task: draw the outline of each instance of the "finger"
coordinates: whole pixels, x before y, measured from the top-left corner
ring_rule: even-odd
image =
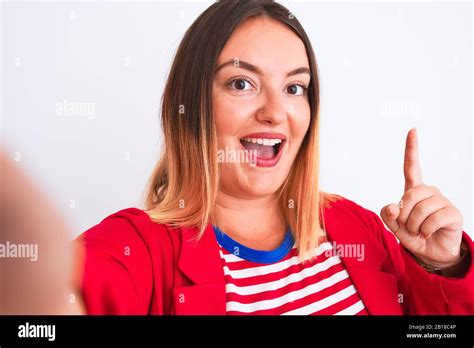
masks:
[[[396,234],[397,233],[399,229],[399,225],[397,221],[400,211],[398,205],[394,204],[390,204],[384,207],[383,207],[380,214],[382,219],[387,227],[394,233]]]
[[[398,222],[406,225],[410,214],[413,209],[417,203],[433,196],[440,194],[439,191],[436,187],[425,185],[420,185],[410,189],[404,193],[399,203],[401,209],[399,217]]]
[[[392,232],[400,242],[403,245],[407,246],[416,244],[420,237],[416,236],[411,236],[408,232],[403,224],[399,223],[397,217],[400,212],[400,207],[396,204],[391,204],[386,206],[382,209],[381,214],[382,219],[386,225]]]
[[[442,209],[447,206],[447,200],[441,195],[435,195],[417,203],[411,212],[408,218],[406,225],[406,229],[412,234],[416,235],[420,234],[420,237],[425,238],[430,236],[421,232],[420,228],[424,221],[431,215],[435,212]]]
[[[416,129],[411,129],[408,133],[406,140],[404,163],[405,190],[405,191],[423,183],[422,181],[421,168],[419,164],[418,155],[418,146]]]
[[[457,218],[456,212],[452,207],[448,206],[431,214],[422,224],[420,228],[422,234],[429,237],[438,230],[442,228],[451,228],[456,229],[457,226],[454,226],[455,221]]]

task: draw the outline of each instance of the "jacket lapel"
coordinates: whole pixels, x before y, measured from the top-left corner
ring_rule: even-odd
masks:
[[[181,232],[181,247],[179,255],[178,268],[193,284],[188,286],[179,286],[174,288],[173,292],[174,302],[174,306],[176,314],[216,315],[226,315],[226,303],[225,280],[217,242],[211,225],[209,223],[201,239],[197,243],[196,238],[198,231],[196,228],[183,228]]]
[[[345,207],[338,208],[335,206],[324,209],[325,228],[328,238],[336,245],[345,246],[350,249],[357,247],[361,248],[363,254],[358,256],[341,254],[340,257],[369,314],[374,315],[402,314],[401,306],[398,301],[399,297],[396,277],[393,275],[382,270],[383,264],[387,257],[387,253],[375,236],[364,223]],[[335,203],[336,206],[341,203]]]

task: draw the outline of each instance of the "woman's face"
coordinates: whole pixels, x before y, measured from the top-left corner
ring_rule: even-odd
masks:
[[[286,179],[310,124],[310,108],[306,89],[310,82],[309,64],[304,44],[298,36],[287,27],[279,22],[265,17],[257,17],[244,21],[234,32],[224,47],[218,59],[217,68],[213,86],[213,109],[217,132],[218,150],[218,158],[220,169],[220,191],[235,197],[252,198],[275,193]],[[250,154],[249,159],[242,155],[246,152]]]

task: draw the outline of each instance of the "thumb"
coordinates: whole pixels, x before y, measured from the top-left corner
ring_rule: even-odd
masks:
[[[382,219],[386,226],[394,233],[398,232],[399,228],[399,223],[398,225],[397,218],[398,218],[400,213],[400,209],[398,205],[396,204],[390,204],[383,207],[380,213]]]

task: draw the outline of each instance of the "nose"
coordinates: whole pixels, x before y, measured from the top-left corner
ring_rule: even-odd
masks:
[[[286,119],[288,111],[282,100],[277,96],[272,93],[266,93],[265,98],[264,104],[257,110],[256,117],[259,122],[271,125],[277,125],[281,123]]]

